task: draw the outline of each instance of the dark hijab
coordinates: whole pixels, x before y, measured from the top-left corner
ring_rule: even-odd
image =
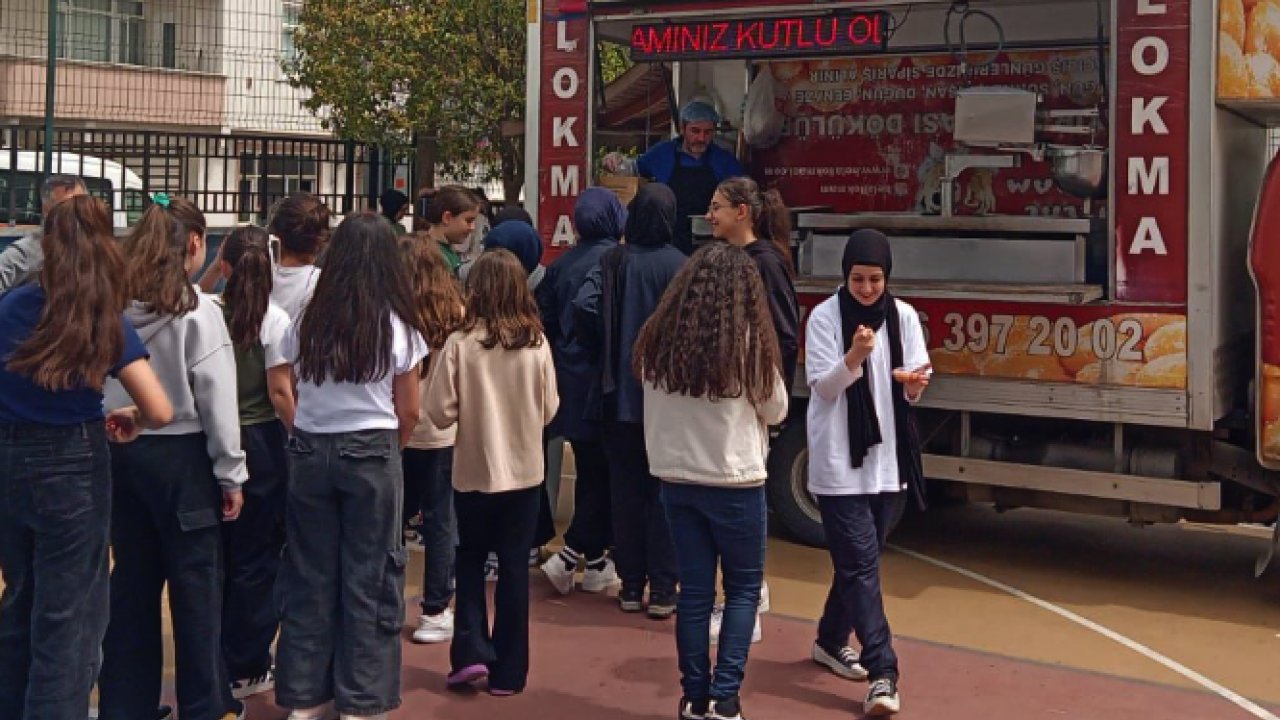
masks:
[[[660,183],[647,183],[640,186],[636,195],[629,206],[625,228],[626,243],[637,246],[656,247],[672,243],[675,237],[677,203],[673,192],[667,185]]]
[[[602,240],[619,240],[624,233],[627,222],[627,213],[615,193],[603,188],[593,187],[585,189],[577,201],[574,211],[574,225],[581,241],[587,244]]]
[[[543,245],[535,229],[530,225],[520,222],[507,222],[492,228],[485,237],[483,243],[485,249],[501,248],[511,251],[519,260],[527,273],[531,273],[537,268],[543,253]]]
[[[505,207],[497,213],[494,217],[491,227],[495,228],[504,223],[513,221],[522,222],[531,226],[534,224],[531,215],[524,209],[517,205]]]
[[[886,284],[892,272],[892,255],[888,238],[878,230],[862,229],[853,233],[848,240],[842,257],[843,283],[837,294],[841,315],[843,347],[848,348],[859,326],[865,326],[877,332],[887,324],[891,369],[902,367],[904,357],[898,310],[893,296],[887,289],[873,305],[863,305],[848,291],[848,276],[855,265],[880,267],[885,273]],[[882,442],[881,424],[877,414],[872,393],[873,374],[868,359],[862,363],[862,377],[846,389],[850,459],[854,468],[861,468],[870,448]],[[915,491],[917,501],[923,503],[922,481],[923,477],[919,439],[915,427],[913,410],[906,400],[903,385],[889,377],[893,405],[899,479]]]

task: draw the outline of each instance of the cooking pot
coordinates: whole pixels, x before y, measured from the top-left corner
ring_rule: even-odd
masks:
[[[1082,198],[1098,198],[1106,195],[1107,185],[1107,152],[1105,148],[1094,146],[1050,146],[1046,154],[1051,166],[1054,179],[1062,190],[1074,196]]]

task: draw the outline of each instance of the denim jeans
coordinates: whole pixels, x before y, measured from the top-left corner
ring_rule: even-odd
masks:
[[[763,581],[767,529],[765,487],[727,488],[663,482],[661,494],[676,551],[680,585],[676,630],[677,647],[684,694],[691,699],[727,699],[739,695],[744,676]],[[717,562],[722,570],[725,604],[714,674],[711,667],[709,649],[709,625],[716,592],[715,581]]]
[[[539,497],[547,495],[540,485],[525,489],[498,493],[454,492],[460,542],[457,555],[457,593],[455,630],[450,650],[451,669],[457,671],[478,663],[489,667],[490,687],[517,692],[525,689],[529,666],[528,616],[529,612],[529,575],[527,555],[537,524]],[[484,575],[485,560],[489,552],[497,553],[499,574],[494,596],[495,611],[492,632],[489,626]]]
[[[907,494],[899,493],[817,497],[834,569],[834,576],[818,628],[818,642],[831,653],[847,644],[851,632],[856,634],[860,647],[860,663],[867,670],[870,679],[899,678],[898,661],[892,646],[891,630],[884,610],[879,572],[881,555],[892,520],[901,513]]]
[[[405,611],[403,594],[407,559],[401,524],[403,477],[396,431],[372,430],[317,435],[296,429],[288,444],[290,481],[286,511],[287,544],[276,588],[282,628],[277,648],[276,703],[285,708],[311,708],[333,700],[339,713],[360,716],[383,714],[400,706],[401,637]]]
[[[223,616],[222,649],[230,680],[257,678],[272,668],[271,645],[277,633],[278,621],[274,607],[263,599],[271,597],[277,575],[284,542],[284,517],[288,477],[285,456],[285,431],[279,420],[241,427],[241,444],[246,453],[249,477],[243,487],[244,505],[237,521],[222,524],[226,565]]]
[[[413,509],[422,513],[421,531],[425,553],[422,610],[424,615],[437,615],[448,607],[453,597],[453,579],[457,533],[452,483],[452,447],[425,450],[406,448],[403,452],[403,469],[407,487],[414,486],[418,491],[417,506]]]
[[[112,566],[110,592],[111,618],[103,645],[103,665],[99,680],[101,720],[129,720],[153,715],[160,699],[164,667],[161,602],[166,590],[173,627],[175,680],[178,711],[183,720],[216,720],[240,707],[231,696],[221,649],[223,582],[221,519],[222,494],[215,479],[204,433],[177,435],[145,435],[128,444],[112,446],[113,497],[111,518]]]
[[[0,567],[5,587],[0,602],[0,720],[83,720],[87,715],[90,692],[100,664],[100,646],[106,626],[108,607],[108,541],[111,495],[110,459],[102,422],[68,426],[48,426],[0,424]]]

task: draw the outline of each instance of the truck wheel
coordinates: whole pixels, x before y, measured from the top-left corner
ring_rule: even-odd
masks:
[[[769,452],[767,491],[771,509],[787,533],[804,544],[817,547],[824,547],[826,542],[817,501],[807,490],[807,473],[808,455],[806,426],[803,415],[790,423],[773,441]]]

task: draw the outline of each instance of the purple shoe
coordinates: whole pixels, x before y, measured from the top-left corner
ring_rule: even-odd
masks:
[[[516,695],[518,691],[490,687],[488,691],[490,695],[497,697],[508,697]]]
[[[488,668],[482,664],[474,664],[462,668],[451,673],[447,677],[446,684],[451,687],[456,687],[470,684],[488,676]]]

